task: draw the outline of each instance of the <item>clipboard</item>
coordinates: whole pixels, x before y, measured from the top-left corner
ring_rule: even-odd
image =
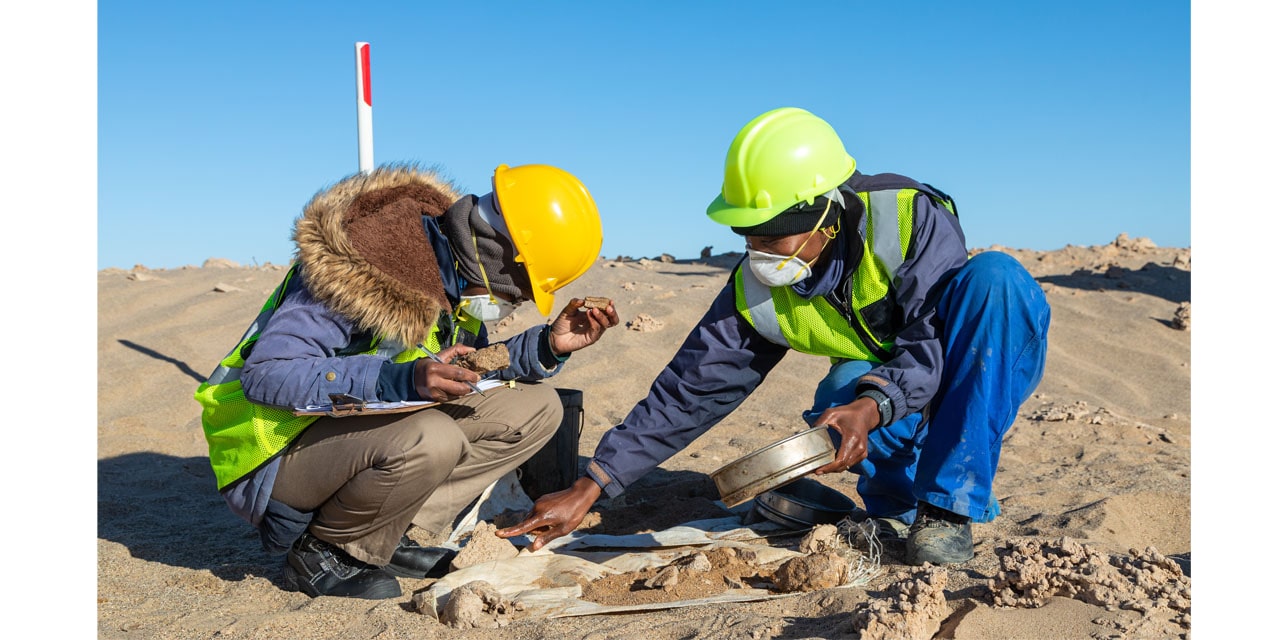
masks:
[[[442,404],[437,401],[397,401],[391,402],[379,401],[367,402],[357,397],[346,394],[329,394],[330,403],[326,404],[295,407],[292,412],[296,416],[306,416],[311,415],[337,417],[347,417],[357,415],[365,415],[412,412]],[[477,385],[481,391],[502,386],[509,386],[507,382],[485,378]]]

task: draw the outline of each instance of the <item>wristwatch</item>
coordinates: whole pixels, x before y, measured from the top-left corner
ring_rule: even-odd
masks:
[[[884,393],[875,389],[866,389],[858,394],[857,398],[867,397],[876,402],[880,420],[877,426],[884,426],[892,418],[893,410],[891,399]]]

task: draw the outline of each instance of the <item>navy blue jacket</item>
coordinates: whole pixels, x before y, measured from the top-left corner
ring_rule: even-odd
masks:
[[[244,365],[241,380],[246,399],[256,403],[289,409],[310,404],[328,404],[327,390],[335,383],[320,383],[325,374],[334,372],[344,392],[367,401],[421,400],[413,384],[413,362],[396,364],[379,355],[357,355],[368,350],[374,336],[356,328],[353,322],[315,299],[308,290],[301,274],[293,279]],[[537,325],[504,341],[511,356],[511,366],[499,372],[500,379],[537,380],[557,374],[569,354],[560,359],[551,353],[548,342],[549,325]],[[279,455],[221,491],[232,511],[256,526],[261,523],[270,503],[276,515],[289,511],[284,505],[269,500],[280,461]],[[434,219],[424,217],[424,230],[432,243],[449,303],[457,305],[461,290],[467,286],[455,269],[452,254]],[[487,331],[482,324],[476,348],[488,345]]]
[[[737,311],[732,276],[666,367],[653,382],[646,398],[636,405],[623,422],[603,434],[586,471],[610,497],[619,495],[626,487],[682,449],[730,414],[761,384],[771,369],[781,361],[789,348],[765,340]],[[942,348],[934,304],[942,286],[967,260],[964,236],[957,217],[923,193],[917,196],[909,250],[889,294],[893,298],[896,339],[891,358],[868,372],[889,382],[878,386],[893,402],[893,421],[923,410],[937,393],[942,372]],[[859,266],[865,239],[865,215],[860,201],[851,192],[917,185],[916,181],[892,174],[865,175],[857,172],[841,187],[846,204],[836,247],[810,277],[792,287],[805,298],[827,295]]]

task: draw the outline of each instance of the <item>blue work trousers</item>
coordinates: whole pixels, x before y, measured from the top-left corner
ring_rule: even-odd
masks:
[[[918,500],[971,518],[976,522],[988,522],[997,516],[1000,508],[991,490],[1004,435],[1015,420],[1018,408],[1038,386],[1045,367],[1050,310],[1040,286],[1014,258],[998,252],[985,252],[972,257],[946,286],[938,304],[944,354],[942,379],[927,422],[919,412],[870,432],[867,458],[849,469],[860,475],[857,490],[869,515],[896,518],[908,524],[914,520]],[[815,391],[814,408],[803,415],[811,425],[824,410],[854,401],[857,381],[874,367],[871,361],[843,360],[834,364]],[[839,447],[840,435],[831,428],[832,438]]]

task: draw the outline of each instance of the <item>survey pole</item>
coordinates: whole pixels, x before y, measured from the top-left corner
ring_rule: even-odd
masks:
[[[370,68],[370,46],[368,42],[355,42],[357,93],[358,158],[359,172],[367,174],[373,170],[373,146]]]

